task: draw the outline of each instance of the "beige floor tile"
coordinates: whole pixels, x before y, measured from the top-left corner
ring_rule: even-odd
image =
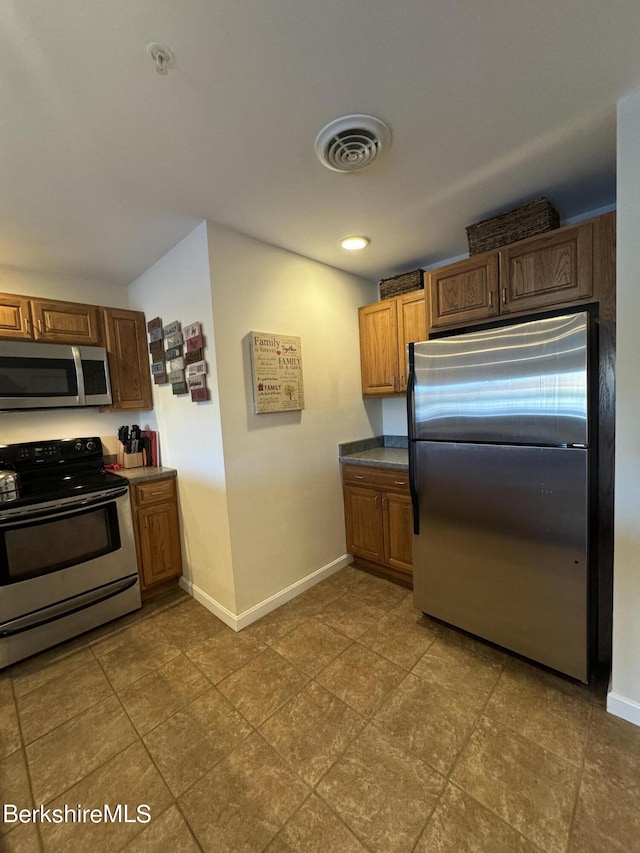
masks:
[[[507,667],[524,671],[548,685],[570,696],[581,699],[599,707],[605,708],[610,674],[610,668],[606,665],[597,665],[591,675],[590,682],[587,686],[567,676],[547,669],[540,665],[509,655],[506,662]]]
[[[404,853],[412,850],[444,786],[444,779],[426,764],[393,744],[373,727],[368,727],[323,778],[317,787],[317,792],[336,812],[367,847],[381,853]]]
[[[27,824],[17,825],[13,830],[3,837],[1,841],[3,853],[41,853],[42,848],[37,828],[33,823]]]
[[[113,695],[113,691],[98,662],[93,660],[42,685],[17,699],[17,704],[24,741],[29,743],[42,736],[84,710]]]
[[[316,795],[312,795],[302,805],[267,848],[267,853],[367,853],[365,849],[353,834],[327,806]]]
[[[410,673],[398,688],[394,691],[373,718],[374,724],[404,748],[421,758],[445,776],[451,769],[478,717],[478,710],[466,704],[463,693],[424,681]]]
[[[512,731],[487,718],[482,718],[464,750],[451,778],[477,800],[505,820],[532,842],[550,853],[565,851],[578,788],[579,769],[565,760]]]
[[[202,643],[190,648],[187,655],[206,676],[212,683],[216,684],[242,666],[266,648],[265,644],[246,631],[237,632],[225,627],[225,629]]]
[[[14,804],[19,809],[32,807],[33,803],[24,751],[19,749],[0,761],[0,798],[3,804]],[[3,819],[3,813],[0,809],[0,836],[11,830],[16,829],[17,825],[9,821],[5,823]]]
[[[258,726],[292,695],[303,687],[308,680],[306,676],[270,648],[268,648],[241,668],[218,684],[218,688],[252,725]]]
[[[359,642],[405,669],[411,669],[434,642],[437,636],[434,632],[420,624],[400,619],[392,615],[386,615],[359,638]]]
[[[366,573],[351,566],[347,566],[327,578],[316,586],[331,590],[341,596],[351,591],[363,581],[367,577]]]
[[[153,620],[148,620],[104,641],[93,648],[103,669],[115,689],[119,689],[140,679],[179,655],[180,649],[169,641],[165,633],[151,624]],[[117,641],[117,645],[113,648],[113,644]],[[105,648],[110,649],[104,653]]]
[[[581,700],[567,695],[545,684],[524,671],[507,668],[502,674],[485,710],[486,715],[515,730],[542,746],[574,763],[581,764],[591,710],[591,706]]]
[[[310,677],[315,676],[342,652],[351,642],[347,637],[319,621],[312,618],[284,638],[276,642],[272,648],[300,669]]]
[[[538,849],[525,840],[520,834],[459,789],[449,784],[415,849],[415,853],[538,853]]]
[[[10,670],[5,670],[0,673],[0,706],[6,704],[14,699],[14,697]]]
[[[243,629],[262,642],[271,645],[304,623],[308,617],[305,613],[299,611],[292,600],[283,605],[247,627]]]
[[[353,595],[364,600],[373,605],[387,611],[398,605],[404,599],[412,597],[412,593],[408,588],[384,579],[376,577],[372,575],[365,574],[361,582],[353,588]]]
[[[0,707],[0,760],[21,747],[22,743],[18,721],[18,717],[15,704],[13,699]]]
[[[263,736],[311,786],[315,785],[365,725],[365,720],[340,700],[313,681],[287,702],[261,726],[260,731]]]
[[[58,646],[54,649],[35,656],[17,664],[10,669],[16,697],[20,697],[41,686],[86,664],[94,662],[95,658],[90,648],[86,645],[79,649],[71,648],[63,655],[63,647]]]
[[[414,674],[433,684],[449,688],[463,695],[466,703],[478,708],[484,704],[497,682],[502,670],[501,665],[445,639],[439,637],[411,670]]]
[[[340,597],[344,593],[330,585],[322,582],[302,592],[291,601],[293,611],[308,618],[315,616],[324,606]]]
[[[196,784],[181,798],[180,805],[197,839],[205,851],[216,853],[235,853],[263,850],[308,795],[309,789],[288,767],[285,761],[255,732]]]
[[[624,788],[640,792],[640,728],[626,721],[594,708],[588,733],[585,764],[587,768],[615,782]]]
[[[640,851],[640,790],[636,787],[629,787],[620,783],[620,779],[611,779],[596,770],[587,767],[583,773],[577,807],[569,849],[573,853],[630,853]]]
[[[243,741],[253,729],[215,688],[211,689],[146,735],[144,741],[152,757],[174,795],[179,796],[204,775],[217,763]]]
[[[443,638],[475,653],[491,659],[499,663],[504,664],[510,659],[510,654],[505,650],[490,643],[456,628],[443,624],[441,624],[438,632]]]
[[[171,795],[149,757],[142,743],[137,742],[86,777],[51,803],[51,808],[61,808],[66,804],[74,805],[81,804],[83,808],[101,808],[106,804],[113,810],[119,805],[126,806],[129,821],[135,821],[138,805],[149,805],[152,822],[161,816],[171,802]],[[137,822],[122,822],[105,821],[101,823],[81,822],[42,825],[41,832],[45,851],[53,853],[75,853],[79,851],[118,851],[145,828],[145,824]]]
[[[203,693],[211,687],[210,683],[195,665],[188,660],[185,655],[181,654],[146,676],[119,691],[119,696],[127,713],[140,734],[144,734]]]
[[[36,803],[46,803],[73,785],[109,759],[136,741],[136,734],[117,697],[113,696],[85,711],[27,746],[26,753]]]
[[[353,644],[318,675],[316,681],[361,714],[368,717],[375,712],[392,690],[399,685],[406,674],[404,670],[372,651],[357,644]]]
[[[325,606],[317,615],[317,619],[354,640],[359,637],[381,619],[385,614],[384,610],[356,597],[350,593]]]
[[[153,618],[150,624],[155,627],[159,627],[167,636],[171,644],[185,651],[219,633],[226,627],[222,621],[198,602],[190,598],[184,602],[164,610]]]
[[[124,848],[125,853],[199,853],[200,847],[195,840],[186,822],[176,805],[172,805],[137,836]]]

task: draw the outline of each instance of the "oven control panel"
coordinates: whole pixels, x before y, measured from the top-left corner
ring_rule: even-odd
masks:
[[[68,460],[92,457],[102,457],[102,444],[98,437],[65,439],[43,442],[33,442],[0,446],[0,468],[4,465],[11,465],[16,466],[35,464],[53,464]]]

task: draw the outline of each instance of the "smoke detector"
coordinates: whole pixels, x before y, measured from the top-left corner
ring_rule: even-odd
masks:
[[[372,163],[389,144],[391,139],[390,129],[382,120],[374,116],[363,114],[353,114],[334,119],[321,129],[315,140],[315,151],[318,158],[325,167],[337,172],[351,172],[363,169]]]

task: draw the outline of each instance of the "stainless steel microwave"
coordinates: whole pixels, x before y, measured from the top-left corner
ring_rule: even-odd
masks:
[[[112,402],[106,350],[101,347],[9,341],[0,343],[0,410],[31,409],[108,405]]]

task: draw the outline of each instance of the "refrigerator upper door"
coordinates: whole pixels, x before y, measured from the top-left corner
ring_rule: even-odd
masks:
[[[586,312],[481,331],[415,344],[414,349],[414,419],[412,433],[413,439],[559,446],[566,445],[588,445],[588,382],[587,375],[590,315]]]

